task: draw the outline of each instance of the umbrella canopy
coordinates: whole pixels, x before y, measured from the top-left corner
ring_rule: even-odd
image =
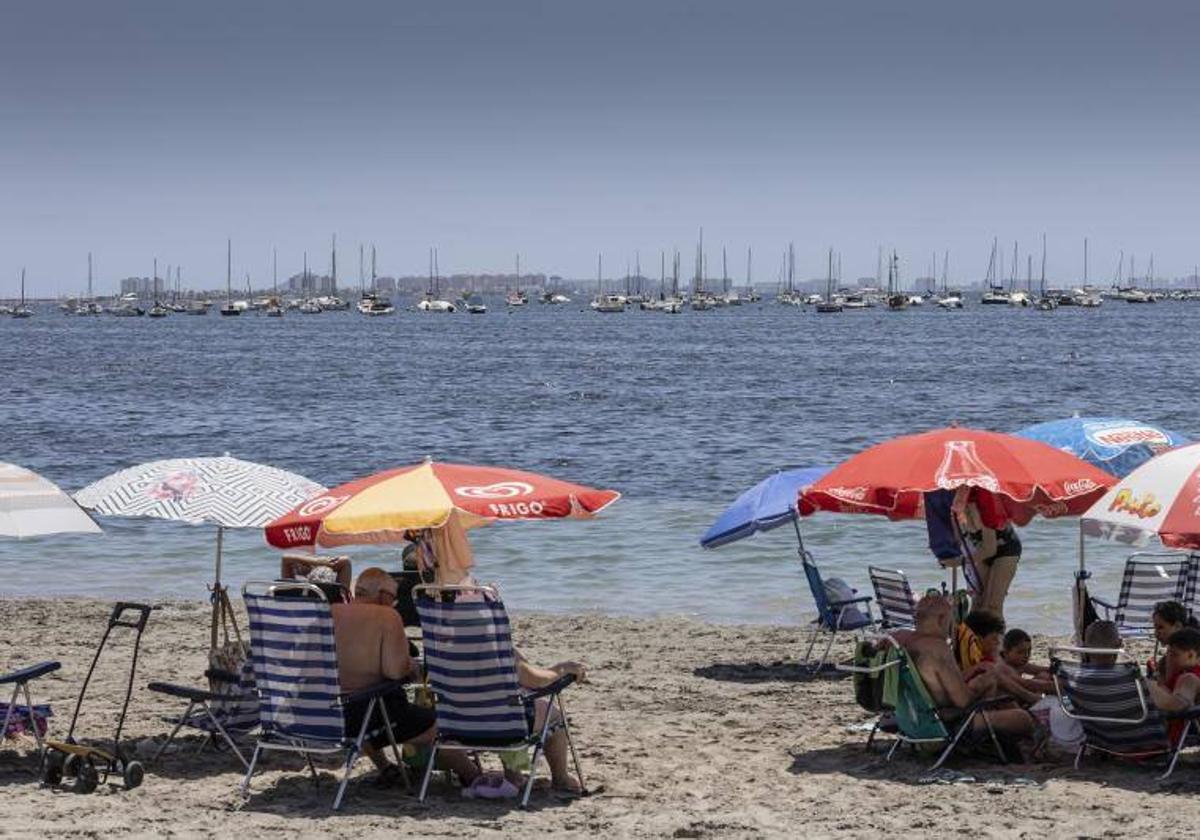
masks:
[[[620,494],[611,490],[597,490],[532,473],[496,467],[427,462],[382,472],[344,484],[304,503],[266,526],[267,543],[282,549],[401,541],[407,531],[443,527],[454,513],[462,527],[474,527],[495,520],[535,520],[590,517],[618,499]]]
[[[1087,511],[1081,520],[1081,530],[1086,535],[1137,546],[1144,545],[1157,535],[1165,547],[1183,549],[1200,549],[1200,444],[1191,444],[1164,453],[1135,470],[1114,486]]]
[[[800,494],[800,514],[807,515],[820,511],[881,514],[893,519],[923,518],[923,494],[934,490],[973,486],[996,496],[1010,519],[1023,526],[1036,514],[1051,517],[1081,514],[1116,481],[1114,477],[1066,453],[1036,441],[988,431],[954,427],[897,438],[874,446],[848,459]]]
[[[71,497],[50,481],[25,468],[7,463],[0,463],[0,536],[23,538],[65,533],[101,533],[99,526]]]
[[[830,471],[828,467],[806,467],[779,471],[742,493],[711,526],[700,541],[702,547],[713,548],[731,543],[759,532],[774,529],[795,519],[798,494]]]
[[[261,527],[304,501],[324,492],[325,488],[295,473],[226,456],[159,460],[121,470],[86,487],[75,494],[75,500],[84,507],[102,515],[166,519],[194,524],[209,523],[225,528]]]
[[[1028,427],[1016,433],[1020,437],[1036,440],[1069,453],[1119,478],[1124,477],[1154,457],[1171,449],[1191,442],[1183,435],[1143,422],[1119,418],[1077,417],[1047,422]]]

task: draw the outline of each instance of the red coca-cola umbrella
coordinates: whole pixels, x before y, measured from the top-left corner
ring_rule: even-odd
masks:
[[[818,511],[881,514],[895,520],[923,518],[925,492],[971,487],[993,494],[1015,524],[1025,525],[1037,514],[1048,518],[1083,514],[1117,479],[1072,455],[1039,442],[1010,435],[967,428],[952,427],[894,439],[869,448],[848,459],[805,490],[798,497],[799,514],[808,516]]]

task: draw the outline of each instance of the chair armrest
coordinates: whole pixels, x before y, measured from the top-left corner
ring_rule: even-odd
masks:
[[[835,609],[846,606],[865,602],[869,603],[873,600],[873,596],[861,596],[856,598],[844,600],[831,600],[828,602],[831,608]]]
[[[146,686],[150,691],[195,702],[210,702],[227,699],[227,695],[220,693],[194,687],[160,682],[151,682]]]
[[[577,681],[576,675],[568,673],[560,677],[551,683],[541,688],[525,691],[516,699],[513,705],[520,703],[525,704],[540,698],[558,694]]]
[[[874,674],[879,673],[891,667],[898,667],[900,663],[900,659],[892,659],[882,664],[875,666],[859,666],[843,664],[839,664],[835,665],[835,669],[840,672],[856,673],[861,674]]]
[[[57,661],[44,661],[9,672],[0,675],[0,684],[9,683],[16,683],[21,684],[61,669],[61,663]]]
[[[1090,596],[1089,600],[1095,605],[1097,604],[1109,613],[1113,612],[1116,608],[1116,605],[1098,596]]]
[[[228,683],[238,684],[241,678],[239,674],[234,673],[220,669],[212,668],[205,670],[204,675],[205,679],[215,680]]]
[[[381,682],[361,690],[339,694],[338,701],[341,705],[345,705],[362,700],[382,697],[403,690],[409,681],[400,679]]]
[[[1175,711],[1160,711],[1160,716],[1167,719],[1178,719],[1195,720],[1200,719],[1200,705],[1193,705],[1187,709]]]

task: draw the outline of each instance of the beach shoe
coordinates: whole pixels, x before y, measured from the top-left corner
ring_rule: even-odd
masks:
[[[462,789],[462,797],[470,799],[507,799],[516,798],[519,794],[517,787],[511,782],[499,774],[485,774],[476,778],[471,785]]]

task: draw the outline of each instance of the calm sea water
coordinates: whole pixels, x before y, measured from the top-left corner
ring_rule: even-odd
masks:
[[[952,422],[1006,431],[1080,411],[1154,420],[1200,439],[1197,409],[1200,305],[1173,302],[1139,307],[1109,301],[1100,310],[1062,309],[1052,313],[975,306],[961,312],[872,310],[829,316],[768,304],[705,313],[597,315],[575,304],[472,316],[411,313],[369,320],[351,312],[272,319],[174,316],[166,319],[68,318],[48,310],[25,322],[0,317],[0,458],[34,468],[71,491],[124,466],[156,458],[229,453],[293,470],[328,485],[424,458],[515,466],[622,491],[625,497],[596,521],[502,524],[474,532],[480,578],[498,582],[515,609],[633,614],[685,614],[722,622],[796,623],[813,612],[788,528],[713,551],[700,550],[697,539],[728,502],[774,469],[789,465],[832,464],[875,441]],[[0,543],[0,594],[203,598],[212,567],[213,531],[163,522],[107,519],[104,536]],[[922,587],[943,579],[926,549],[923,525],[819,515],[802,523],[806,540],[825,570],[865,589],[869,561],[901,567]],[[1026,552],[1009,601],[1010,621],[1043,632],[1068,627],[1070,574],[1078,554],[1074,522],[1042,523],[1025,529]],[[271,576],[278,563],[258,532],[241,532],[228,538],[227,577],[233,581]],[[1099,589],[1115,593],[1123,551],[1089,544]],[[391,562],[393,554],[376,549],[355,551],[356,563]]]

